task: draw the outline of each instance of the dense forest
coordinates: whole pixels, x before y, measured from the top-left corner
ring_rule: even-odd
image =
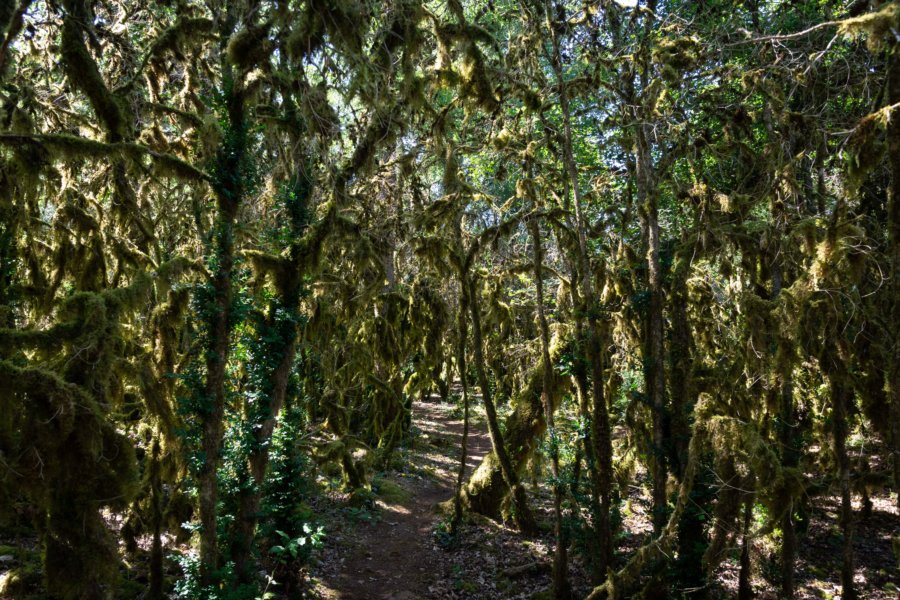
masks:
[[[490,598],[897,598],[900,569],[900,111],[900,2],[807,0],[0,0],[0,597],[21,599]]]

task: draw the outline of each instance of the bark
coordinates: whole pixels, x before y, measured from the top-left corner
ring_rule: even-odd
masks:
[[[793,387],[787,374],[781,388],[781,405],[779,417],[779,440],[781,447],[781,462],[786,467],[797,467],[799,460],[795,431],[798,426],[793,401]],[[786,498],[788,505],[785,509],[781,524],[783,535],[781,553],[781,594],[783,598],[794,598],[794,574],[797,549],[797,538],[794,517],[793,498]]]
[[[521,532],[530,533],[536,531],[536,523],[527,502],[527,497],[505,447],[488,379],[483,350],[483,339],[481,327],[480,312],[477,300],[474,282],[470,279],[468,283],[468,302],[471,315],[473,336],[475,365],[484,403],[489,433],[494,453],[499,464],[502,477],[513,498],[514,520]]]
[[[573,494],[577,492],[581,476],[581,454],[584,454],[584,458],[587,463],[589,477],[594,475],[596,463],[596,458],[593,452],[593,445],[589,440],[581,438],[576,449],[576,456],[574,462],[574,468],[572,490]],[[588,379],[586,370],[576,366],[576,370],[572,377],[579,409],[579,414],[586,422],[590,417],[590,408],[588,398]],[[595,494],[600,485],[591,485],[592,511],[599,510],[599,497]],[[576,338],[580,337],[576,330]]]
[[[738,595],[739,600],[751,600],[755,596],[751,582],[751,543],[750,528],[752,521],[752,511],[754,499],[752,495],[745,499],[742,529],[742,545],[741,549],[739,578]]]
[[[843,600],[856,600],[857,596],[854,584],[853,523],[852,496],[850,482],[850,461],[846,446],[846,442],[848,435],[849,404],[852,398],[852,393],[838,377],[832,377],[831,385],[833,416],[832,414],[834,452],[837,462],[841,503],[839,523],[843,536],[841,570],[842,596]]]
[[[217,471],[221,463],[221,449],[224,431],[225,383],[226,369],[230,353],[230,344],[233,322],[234,227],[244,188],[240,173],[246,150],[246,127],[244,113],[244,100],[238,92],[229,89],[227,100],[229,135],[219,152],[216,180],[213,187],[218,205],[213,235],[213,248],[215,263],[211,284],[211,313],[207,318],[208,342],[206,350],[206,378],[203,391],[203,401],[209,404],[202,414],[202,448],[205,460],[198,476],[200,522],[201,526],[199,551],[201,579],[205,585],[214,584],[214,574],[219,566],[217,523],[217,506],[218,496]],[[230,82],[233,78],[231,67],[223,60],[224,79]]]
[[[469,424],[469,399],[468,380],[466,360],[466,344],[467,330],[466,315],[467,307],[465,291],[461,289],[457,329],[459,338],[457,344],[457,363],[462,391],[463,407],[463,429],[461,443],[461,452],[454,499],[454,513],[450,528],[451,534],[455,533],[462,521],[463,507],[463,488],[467,459]]]
[[[681,482],[686,471],[691,433],[690,425],[695,403],[692,366],[693,341],[687,312],[688,300],[687,281],[691,268],[691,260],[685,256],[681,256],[676,264],[673,277],[671,311],[672,329],[669,351],[672,416],[671,433],[672,445],[670,459],[676,479]],[[704,468],[693,486],[690,506],[684,510],[678,531],[678,557],[676,561],[677,582],[685,598],[702,598],[707,596],[707,576],[702,559],[710,543],[705,527],[707,516],[711,511],[715,494],[709,481],[708,469]]]
[[[793,387],[790,363],[778,364],[780,384],[777,392],[779,397],[777,431],[780,448],[780,459],[784,467],[795,468],[799,463],[799,450],[797,446],[797,436],[795,432],[798,426],[793,397]],[[786,497],[786,505],[781,521],[781,526],[783,534],[781,550],[781,597],[786,598],[793,598],[795,593],[794,584],[794,574],[797,549],[797,538],[794,520],[794,497]],[[772,265],[772,299],[778,298],[783,285],[783,280],[780,265]]]
[[[554,502],[556,546],[552,573],[554,597],[558,599],[570,598],[571,594],[567,573],[567,549],[568,541],[564,530],[562,508],[563,491],[560,476],[560,463],[554,423],[554,408],[551,403],[553,380],[552,365],[549,348],[550,342],[549,329],[544,307],[543,276],[543,252],[541,244],[539,227],[537,221],[532,221],[530,225],[533,244],[533,259],[536,288],[536,299],[539,325],[540,329],[542,384],[541,398],[549,435],[551,466],[554,482]]]
[[[647,241],[647,286],[649,297],[646,320],[644,362],[645,381],[652,412],[652,439],[654,452],[652,501],[654,530],[658,533],[665,524],[667,516],[667,501],[666,494],[667,472],[665,428],[664,332],[662,284],[660,257],[660,232],[657,195],[655,190],[647,125],[638,125],[635,137],[635,171],[639,201],[643,206],[642,214]]]
[[[521,476],[547,428],[540,393],[543,377],[543,371],[538,367],[529,373],[525,386],[515,396],[513,401],[514,409],[505,422],[505,448],[517,475]],[[470,478],[462,491],[462,499],[465,506],[477,513],[494,518],[500,516],[502,504],[508,493],[496,453],[492,450],[482,461]],[[555,337],[550,348],[551,362],[555,362],[570,347],[567,340]],[[569,387],[557,379],[554,383],[550,401],[555,410]]]
[[[577,259],[580,275],[581,294],[587,318],[587,356],[591,366],[592,411],[591,426],[591,436],[597,463],[600,510],[596,517],[596,531],[600,544],[597,568],[603,577],[612,561],[613,554],[610,516],[612,500],[612,445],[608,411],[603,388],[602,332],[597,317],[597,297],[594,290],[593,273],[588,255],[586,234],[587,226],[584,215],[575,158],[568,91],[563,72],[560,41],[555,24],[551,17],[554,9],[548,2],[545,6],[548,29],[551,35],[552,47],[551,60],[555,78],[559,88],[559,100],[563,123],[563,160],[572,194],[578,249]]]
[[[585,311],[581,296],[578,292],[577,286],[572,285],[569,289],[572,306],[575,310],[574,320],[575,338],[580,345],[575,353],[577,358],[574,366],[572,380],[574,384],[578,403],[579,416],[590,425],[587,435],[580,439],[576,451],[575,470],[572,486],[573,493],[577,493],[581,471],[581,452],[585,457],[590,484],[589,489],[590,509],[593,524],[602,524],[600,490],[604,487],[598,457],[601,453],[597,443],[598,431],[594,426],[594,410],[592,404],[593,390],[589,391],[590,385],[588,370],[592,367],[585,350],[590,343],[585,332],[586,324],[583,315]],[[604,562],[609,555],[601,550],[602,539],[596,528],[587,541],[589,554],[597,560],[590,560],[591,580],[595,585],[601,583],[606,575]],[[567,259],[569,269],[570,279],[573,283],[580,281],[577,265],[578,260]],[[564,247],[560,239],[559,229],[555,230],[558,247]],[[565,196],[568,197],[569,180],[565,180]]]
[[[217,247],[218,267],[213,276],[214,311],[208,324],[210,340],[206,363],[206,380],[203,392],[204,398],[209,404],[208,411],[203,414],[202,445],[205,460],[198,476],[199,490],[199,507],[201,527],[200,542],[200,556],[202,577],[206,583],[212,583],[212,575],[219,565],[217,541],[216,506],[218,498],[217,470],[221,462],[221,447],[224,433],[225,373],[228,358],[231,332],[232,290],[234,252],[233,233],[234,215],[220,209],[218,218],[221,231],[216,242]]]
[[[710,543],[706,550],[703,561],[707,573],[712,573],[726,557],[733,531],[733,525],[740,517],[742,488],[731,485],[722,485],[717,493],[714,520],[710,534]],[[712,467],[718,475],[717,479],[726,482],[738,480],[739,476],[736,470],[733,457],[729,457]]]
[[[672,419],[671,432],[673,451],[671,460],[674,475],[680,481],[683,476],[687,460],[687,454],[690,441],[690,423],[694,405],[694,395],[692,381],[692,352],[693,342],[687,312],[688,302],[687,281],[690,270],[690,261],[682,257],[675,272],[672,287],[671,318],[672,322],[671,343],[669,348],[671,369],[670,376]]]
[[[293,339],[289,341],[280,362],[271,375],[273,387],[266,417],[259,426],[254,426],[253,437],[253,446],[248,461],[251,486],[241,490],[234,534],[232,541],[232,559],[235,565],[235,571],[240,581],[247,583],[253,581],[254,575],[250,559],[260,511],[264,481],[269,462],[269,454],[271,438],[285,400],[289,381],[296,355],[296,329]],[[295,297],[295,303],[288,306],[295,306],[300,297]]]
[[[888,358],[900,356],[900,117],[895,110],[887,124],[887,134],[890,175],[890,184],[888,188],[888,219],[889,253],[891,264],[891,291],[890,318],[886,320],[887,328],[885,340]],[[900,512],[900,360],[889,360],[887,378],[890,402],[892,429],[894,488],[897,493],[897,508]],[[895,43],[890,52],[887,84],[889,105],[900,103],[900,44]]]
[[[677,533],[677,528],[684,510],[689,503],[693,482],[696,480],[700,451],[696,430],[690,443],[688,460],[684,478],[681,482],[673,511],[661,533],[648,543],[637,550],[623,567],[614,573],[602,584],[594,588],[585,600],[599,600],[604,598],[610,600],[620,600],[631,596],[627,595],[628,590],[639,580],[644,568],[670,556]]]
[[[7,0],[0,8],[0,74],[4,73],[9,48],[15,38],[21,31],[23,25],[25,12],[27,11],[33,0],[19,0],[18,4],[14,4],[14,0]]]
[[[162,490],[160,468],[161,453],[159,438],[153,440],[150,467],[150,493],[152,540],[149,569],[149,586],[148,597],[152,600],[161,600],[163,596],[164,575],[163,564],[163,550],[161,536],[162,522],[163,518],[162,511]]]
[[[682,483],[687,472],[688,452],[691,440],[691,423],[695,400],[692,365],[693,341],[687,311],[688,302],[687,279],[690,273],[691,260],[681,256],[674,273],[672,288],[673,300],[671,304],[672,324],[670,352],[672,402],[671,451],[671,462],[676,478]],[[685,597],[702,598],[707,596],[707,574],[703,559],[711,543],[704,527],[715,494],[708,480],[708,472],[705,468],[703,473],[692,485],[691,504],[682,514],[678,532],[678,576]],[[654,416],[654,435],[656,440],[658,434],[657,412]]]

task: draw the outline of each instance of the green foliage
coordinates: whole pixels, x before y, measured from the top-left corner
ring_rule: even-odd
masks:
[[[529,471],[562,494],[565,530],[589,567],[620,566],[601,591],[614,597],[704,589],[742,526],[743,488],[752,493],[756,516],[749,533],[791,567],[790,535],[803,535],[816,494],[845,482],[871,496],[900,483],[897,457],[897,239],[897,3],[705,3],[533,2],[306,1],[112,3],[65,0],[6,3],[0,17],[0,524],[29,532],[41,548],[12,571],[1,594],[94,598],[134,595],[145,573],[156,598],[167,588],[161,558],[170,538],[200,546],[180,555],[179,598],[234,598],[302,594],[302,575],[325,531],[310,506],[321,485],[350,495],[345,514],[359,522],[377,518],[375,499],[404,504],[409,494],[383,474],[403,461],[417,403],[437,393],[461,409],[455,388],[462,366],[471,389],[496,399],[495,448],[462,488],[464,507],[495,517],[510,516],[509,488]],[[623,567],[597,542],[628,538],[623,522],[644,472],[653,476],[654,503],[673,517]],[[550,316],[553,430],[546,432],[540,313]],[[440,521],[434,537],[442,547],[459,544]],[[548,478],[545,459],[559,455],[562,472]],[[834,539],[853,549],[849,520]],[[774,577],[777,564],[753,554]],[[537,311],[537,281],[548,291]],[[458,591],[476,593],[460,575]]]
[[[432,537],[439,547],[446,550],[454,548],[459,543],[459,535],[453,533],[451,523],[448,519],[443,519],[436,522],[436,523],[432,530]]]
[[[290,563],[297,562],[308,565],[315,551],[323,548],[325,535],[323,526],[313,527],[307,523],[302,526],[303,535],[294,538],[279,529],[275,533],[280,537],[280,543],[269,547],[268,552],[275,557],[276,562],[285,567]]]
[[[258,598],[256,587],[240,584],[236,581],[233,564],[227,563],[215,573],[214,579],[220,583],[204,586],[201,580],[199,559],[196,555],[188,554],[175,554],[171,557],[179,566],[183,575],[176,581],[174,588],[174,597],[180,600],[254,600]]]

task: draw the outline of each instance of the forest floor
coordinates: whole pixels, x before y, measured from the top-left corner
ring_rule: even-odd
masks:
[[[477,598],[532,598],[535,593],[549,588],[549,531],[537,537],[525,538],[506,526],[487,519],[467,520],[458,533],[456,545],[448,549],[441,545],[448,538],[440,525],[447,520],[439,505],[453,498],[459,463],[459,450],[463,424],[454,405],[435,401],[419,402],[414,406],[412,443],[401,451],[402,460],[397,469],[377,477],[373,488],[377,490],[376,510],[371,513],[345,509],[330,522],[332,531],[319,563],[313,573],[315,591],[320,598],[350,600],[376,599],[395,600]],[[468,443],[467,477],[492,448],[481,412],[473,407]],[[549,496],[538,495],[538,517],[549,523]],[[578,591],[587,593],[588,589],[575,560],[573,575]]]
[[[505,525],[484,518],[468,519],[459,532],[456,544],[449,548],[442,547],[444,515],[439,506],[453,497],[458,465],[462,423],[456,406],[432,400],[414,404],[412,440],[402,449],[391,470],[376,476],[373,486],[376,499],[371,509],[352,508],[329,497],[316,507],[329,526],[328,541],[311,573],[314,595],[322,600],[509,599],[550,597],[551,505],[550,492],[545,482],[527,481],[536,517],[547,526],[537,537],[524,537]],[[857,517],[855,543],[859,597],[875,600],[899,598],[900,568],[891,548],[891,532],[900,531],[900,520],[891,495],[873,495],[873,513],[867,518]],[[840,600],[840,535],[836,528],[837,498],[821,497],[812,502],[809,529],[800,549],[796,575],[797,599]],[[616,541],[619,567],[638,548],[649,540],[649,496],[643,486],[632,486],[623,513],[623,529]],[[777,599],[777,566],[775,553],[762,538],[753,543],[754,563],[763,566],[754,570],[752,581],[757,599]],[[473,408],[467,463],[467,477],[492,447],[479,406]],[[716,571],[710,598],[736,598],[739,565],[737,547]],[[576,597],[584,597],[590,590],[584,565],[576,552],[570,553],[570,577]]]
[[[433,401],[415,403],[412,434],[387,472],[376,474],[373,480],[374,503],[366,507],[353,506],[338,492],[324,492],[307,499],[326,528],[325,544],[308,573],[312,596],[321,600],[514,599],[549,597],[552,506],[550,491],[542,476],[529,477],[526,482],[533,508],[544,529],[535,537],[522,536],[507,526],[481,517],[468,517],[450,548],[442,525],[447,520],[439,505],[453,498],[458,465],[462,423],[457,406]],[[900,595],[900,564],[892,549],[891,536],[900,532],[900,519],[893,496],[881,493],[872,496],[872,514],[863,517],[858,495],[855,499],[855,536],[856,578],[860,597],[869,600],[896,600]],[[809,527],[800,544],[796,573],[797,600],[817,599],[838,600],[842,597],[839,580],[841,537],[837,525],[838,497],[827,495],[811,498]],[[638,547],[648,542],[651,533],[646,474],[639,473],[622,505],[622,528],[616,539],[617,567],[621,567]],[[34,594],[16,595],[14,600],[44,598],[40,591],[39,543],[32,532],[25,535],[0,528],[0,580],[13,569],[25,567]],[[762,536],[753,542],[753,586],[758,600],[777,599],[778,557],[770,539]],[[738,548],[731,548],[728,557],[716,570],[709,595],[712,600],[737,597]],[[468,476],[491,448],[481,408],[473,406],[467,463]],[[591,590],[578,551],[570,552],[570,577],[576,598],[582,598]],[[130,579],[146,582],[143,552]],[[169,578],[182,577],[177,565],[167,560]],[[117,527],[121,521],[112,519],[109,527]],[[143,597],[140,593],[120,597]]]

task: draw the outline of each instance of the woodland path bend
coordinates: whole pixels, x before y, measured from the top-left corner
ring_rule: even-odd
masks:
[[[414,434],[403,472],[388,472],[384,478],[399,485],[406,493],[400,498],[378,500],[379,512],[374,520],[349,526],[336,553],[330,557],[319,576],[322,596],[331,599],[354,600],[372,599],[395,600],[410,600],[435,597],[435,583],[447,575],[446,553],[437,546],[433,533],[435,525],[440,518],[436,509],[438,504],[453,497],[463,425],[462,421],[453,416],[453,404],[441,403],[433,398],[414,404],[413,413]],[[476,468],[491,448],[490,440],[482,422],[473,418],[470,422],[467,458],[467,476]]]

